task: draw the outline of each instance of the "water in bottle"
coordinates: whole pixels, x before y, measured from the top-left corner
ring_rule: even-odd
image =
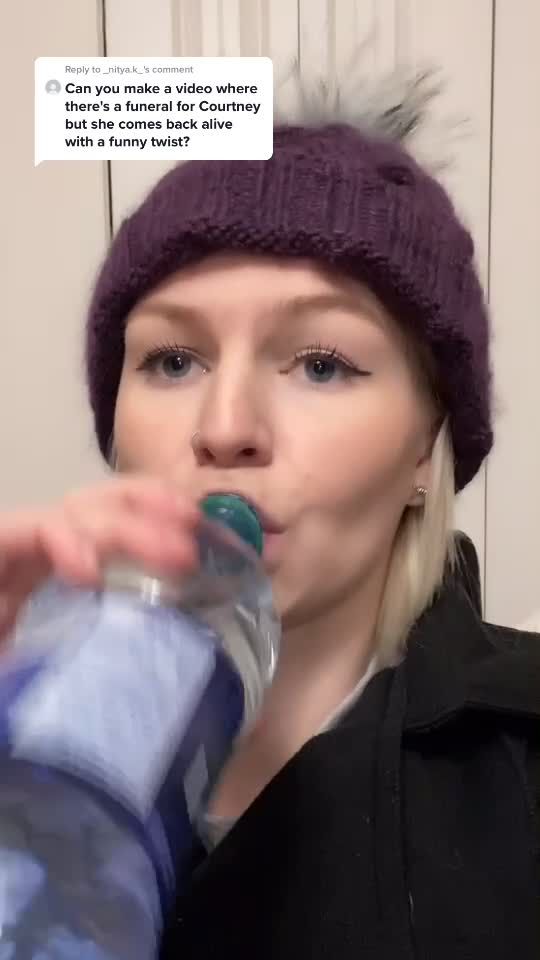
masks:
[[[271,589],[256,553],[262,549],[262,532],[255,512],[241,497],[226,495],[209,497],[202,505],[206,514],[197,533],[201,566],[195,575],[173,579],[154,576],[120,558],[106,565],[102,590],[78,589],[53,578],[32,596],[17,624],[12,651],[0,669],[0,960],[71,958],[94,960],[155,960],[166,916],[188,874],[197,820],[238,735],[254,721],[274,672],[279,642],[279,623],[273,608]]]

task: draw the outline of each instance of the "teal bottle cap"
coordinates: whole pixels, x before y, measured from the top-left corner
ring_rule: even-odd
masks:
[[[253,507],[239,495],[233,494],[213,494],[206,497],[201,504],[202,511],[211,519],[217,520],[231,529],[255,550],[259,556],[263,553],[263,531],[256,512]]]

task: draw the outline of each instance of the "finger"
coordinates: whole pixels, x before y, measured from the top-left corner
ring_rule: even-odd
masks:
[[[42,516],[43,511],[15,510],[0,515],[0,576],[14,558],[35,552],[36,547],[36,524]]]
[[[37,525],[37,537],[40,548],[48,560],[51,572],[71,582],[78,583],[82,585],[94,583],[99,579],[99,567],[97,553],[94,545],[82,532],[72,525],[60,511],[56,514],[51,515]]]
[[[68,513],[76,515],[82,511],[91,510],[114,503],[132,512],[141,513],[150,513],[158,518],[177,518],[192,528],[200,518],[200,510],[195,501],[179,491],[172,483],[145,475],[136,477],[116,478],[110,482],[88,490],[78,491],[67,496],[64,501],[64,507]]]
[[[117,510],[84,515],[78,522],[78,534],[85,543],[91,545],[100,568],[110,559],[119,555],[132,559],[153,570],[168,572],[174,570],[190,569],[194,565],[197,555],[193,534],[185,530],[182,523],[167,520],[160,523],[153,518],[149,519],[126,512],[122,513]]]
[[[21,582],[32,582],[42,576],[46,575],[48,563],[40,545],[38,535],[38,526],[43,518],[43,511],[15,511],[0,518],[0,589],[7,593],[14,589],[18,589]]]

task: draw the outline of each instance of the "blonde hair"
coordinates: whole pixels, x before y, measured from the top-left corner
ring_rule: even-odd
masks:
[[[413,624],[433,600],[443,581],[445,574],[454,572],[458,561],[458,550],[455,538],[454,521],[455,490],[453,449],[448,421],[444,420],[434,443],[431,461],[431,470],[423,509],[406,507],[397,531],[390,560],[376,628],[376,647],[381,666],[393,666],[403,658],[407,638]]]

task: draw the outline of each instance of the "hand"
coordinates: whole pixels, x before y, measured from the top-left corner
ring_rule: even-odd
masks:
[[[195,569],[198,560],[194,532],[201,514],[195,502],[180,494],[167,482],[147,476],[132,475],[116,477],[101,484],[71,492],[56,505],[0,513],[0,647],[14,625],[18,614],[30,594],[49,576],[56,575],[75,585],[97,588],[102,582],[103,566],[110,557],[120,555],[141,563],[147,571],[165,575]]]

